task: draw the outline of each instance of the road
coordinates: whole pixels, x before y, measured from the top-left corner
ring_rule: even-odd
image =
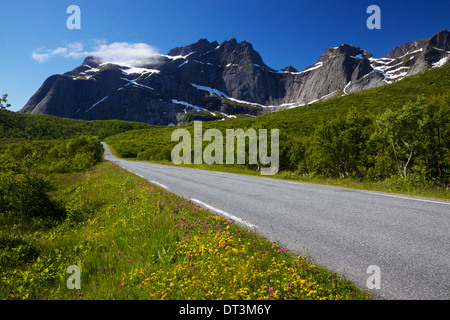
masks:
[[[324,266],[351,281],[361,288],[373,292],[379,299],[412,300],[450,300],[450,284],[449,280],[450,254],[449,238],[450,222],[450,202],[443,200],[431,200],[400,195],[380,193],[252,176],[241,175],[123,160],[113,157],[105,144],[105,158],[163,188],[220,214],[252,229],[296,254],[300,254],[317,264]],[[375,283],[380,283],[380,288],[367,289],[368,278],[376,277]],[[380,272],[368,271],[369,266],[377,266]]]

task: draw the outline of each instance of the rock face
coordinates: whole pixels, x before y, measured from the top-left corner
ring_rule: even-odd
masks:
[[[413,74],[450,63],[450,32],[445,30],[429,38],[414,41],[395,48],[384,57],[376,58],[368,51],[346,44],[325,50],[316,63],[299,72],[292,65],[280,70],[275,70],[266,65],[250,43],[233,39],[220,44],[203,39],[191,45],[171,49],[167,55],[162,55],[124,65],[106,62],[97,57],[87,57],[81,66],[62,75],[55,75],[48,78],[20,112],[46,114],[79,119],[118,119],[144,122],[157,125],[182,124],[196,119],[214,120],[240,116],[252,116],[297,106],[395,82]]]

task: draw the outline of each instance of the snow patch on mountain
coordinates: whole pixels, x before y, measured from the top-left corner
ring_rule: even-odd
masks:
[[[109,97],[109,95],[105,97],[100,100],[93,105],[84,112],[87,112],[89,111],[105,100]]]
[[[450,56],[446,56],[448,57],[444,57],[438,61],[432,64],[432,68],[436,68],[444,66],[448,60],[449,60]]]
[[[267,106],[252,102],[245,101],[236,99],[231,97],[220,91],[216,89],[191,83],[192,86],[199,90],[206,91],[210,93],[210,95],[214,95],[225,98],[232,101],[237,103],[244,104],[252,106],[256,106],[266,108],[274,108],[277,106]]]

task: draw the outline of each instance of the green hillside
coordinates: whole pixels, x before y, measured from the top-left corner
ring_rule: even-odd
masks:
[[[220,130],[225,137],[226,129],[280,129],[280,166],[279,175],[301,178],[331,178],[352,179],[358,181],[382,181],[393,179],[412,188],[449,187],[449,150],[450,66],[444,66],[415,75],[393,84],[347,95],[323,102],[254,117],[203,122],[203,131],[213,128]],[[193,124],[175,127],[154,126],[142,123],[115,120],[101,121],[86,121],[43,115],[21,114],[0,109],[0,139],[9,143],[18,139],[37,140],[68,139],[81,136],[94,136],[106,141],[117,155],[124,158],[165,162],[170,164],[172,148],[179,142],[171,142],[171,135],[174,129],[184,128],[193,133]],[[239,168],[254,172],[262,167],[260,163],[252,165],[223,165],[219,168]],[[204,148],[210,142],[203,142]]]
[[[47,115],[23,114],[0,109],[0,139],[11,138],[34,140],[66,139],[76,137],[83,135],[88,136],[95,136],[101,139],[126,131],[136,129],[148,129],[154,126],[138,122],[132,122],[117,120],[100,120],[88,121],[65,118]]]
[[[450,93],[450,65],[424,72],[393,84],[343,96],[323,102],[250,118],[229,119],[225,121],[203,122],[203,130],[214,128],[219,129],[225,137],[225,129],[280,129],[280,172],[289,172],[298,176],[344,178],[375,181],[398,178],[414,187],[445,187],[449,185],[450,145]],[[126,158],[136,158],[141,160],[170,161],[171,150],[179,142],[171,142],[171,131],[183,127],[193,133],[193,123],[180,127],[156,127],[146,130],[130,131],[106,138],[107,142],[118,156]],[[256,170],[261,166],[255,165],[245,165],[246,169]]]

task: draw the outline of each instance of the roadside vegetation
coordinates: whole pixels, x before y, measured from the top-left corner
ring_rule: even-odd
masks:
[[[56,116],[32,114],[21,114],[9,111],[0,107],[0,139],[44,140],[62,139],[66,139],[84,136],[94,136],[103,139],[109,136],[135,129],[147,129],[155,127],[146,123],[131,122],[119,120],[96,120],[88,121],[56,117]]]
[[[255,233],[207,211],[132,174],[109,162],[102,161],[103,149],[100,141],[106,141],[116,155],[127,159],[151,161],[170,165],[171,150],[177,142],[170,141],[173,128],[121,121],[85,121],[38,115],[20,114],[8,111],[7,96],[3,95],[0,101],[0,267],[0,299],[369,299],[373,298],[336,274],[291,253]],[[328,101],[255,117],[203,122],[203,130],[217,128],[225,135],[225,129],[280,129],[280,171],[275,177],[373,190],[398,192],[433,197],[449,198],[450,140],[450,66],[424,72],[391,85],[352,94]],[[188,165],[202,168],[258,175],[261,165]],[[66,285],[68,267],[73,265],[81,268],[81,290],[69,290]],[[193,133],[193,124],[182,126]]]
[[[52,205],[46,208],[48,213],[43,219],[46,223],[38,223],[39,215],[33,216],[33,220],[11,219],[2,213],[0,235],[0,299],[74,299],[78,300],[121,299],[356,299],[369,299],[373,298],[338,275],[293,255],[274,243],[267,240],[252,232],[205,210],[188,201],[157,187],[109,162],[101,162],[90,169],[77,173],[54,174],[54,191],[42,190]],[[67,289],[66,282],[70,275],[65,272],[70,265],[77,265],[81,270],[81,290]],[[27,208],[31,210],[35,204],[28,203]],[[33,211],[26,211],[29,216]]]
[[[449,198],[450,176],[450,101],[450,65],[424,72],[393,84],[344,96],[324,102],[245,119],[230,119],[223,121],[203,122],[203,131],[214,128],[220,130],[225,138],[226,129],[276,129],[280,131],[280,171],[274,178],[284,178],[316,183],[325,183],[365,189],[441,198]],[[172,131],[181,127],[155,127],[147,130],[136,130],[110,136],[105,140],[117,157],[171,164],[171,150],[178,142],[171,142]],[[253,165],[205,165],[190,165],[198,168],[254,174],[261,168],[261,164]],[[182,127],[188,130],[193,137],[193,123]],[[204,148],[211,142],[202,142]]]

